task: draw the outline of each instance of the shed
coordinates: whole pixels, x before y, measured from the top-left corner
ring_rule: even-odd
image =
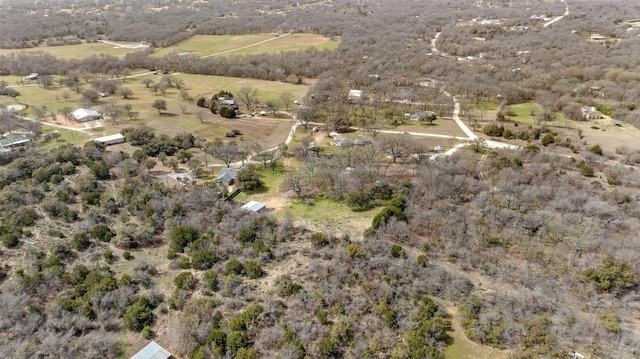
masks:
[[[252,200],[241,207],[241,209],[246,210],[248,210],[257,213],[261,213],[267,211],[266,205],[260,202]]]
[[[4,136],[0,137],[0,147],[7,148],[22,146],[26,145],[31,142],[28,134],[11,134],[11,133]]]
[[[37,80],[39,78],[40,74],[36,73],[32,73],[28,75],[23,77],[22,79],[25,80]]]
[[[118,134],[114,134],[106,136],[96,138],[91,141],[93,141],[102,143],[108,146],[109,145],[117,144],[126,142],[125,141],[125,137],[121,134],[117,133]]]
[[[102,116],[99,112],[89,109],[88,109],[81,108],[76,110],[71,113],[72,117],[78,122],[82,122],[93,121],[98,120],[102,118]]]
[[[129,359],[169,359],[173,358],[172,354],[158,344],[154,341],[152,341],[148,344],[133,356]]]
[[[362,91],[360,90],[354,89],[349,90],[348,99],[352,101],[356,101],[361,100],[362,96]]]

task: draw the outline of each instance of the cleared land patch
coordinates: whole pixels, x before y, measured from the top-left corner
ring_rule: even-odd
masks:
[[[86,58],[98,54],[106,54],[119,57],[123,57],[127,54],[142,50],[141,49],[118,47],[112,44],[97,42],[94,43],[85,43],[73,45],[55,46],[41,46],[33,48],[21,49],[0,49],[0,55],[6,55],[11,53],[30,52],[44,52],[62,59],[77,59]],[[133,46],[139,43],[121,43],[124,45],[129,45]]]
[[[313,47],[315,48],[333,50],[338,47],[340,42],[317,34],[293,34],[286,36],[276,37],[272,34],[250,34],[246,35],[196,35],[184,41],[166,48],[156,50],[153,55],[156,56],[162,56],[175,52],[193,55],[200,57],[237,49],[237,51],[229,52],[223,55],[239,55],[269,53],[278,53],[282,51],[295,51]],[[272,40],[270,41],[262,42],[266,40]]]

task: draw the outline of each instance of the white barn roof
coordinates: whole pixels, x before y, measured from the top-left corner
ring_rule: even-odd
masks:
[[[166,359],[171,358],[171,354],[167,350],[163,348],[154,341],[149,342],[146,346],[133,356],[129,359]]]
[[[100,142],[106,144],[113,144],[125,142],[125,137],[121,134],[117,133],[117,134],[108,135],[106,136],[100,137],[93,139],[93,141],[98,142]]]
[[[266,210],[266,206],[263,203],[255,201],[252,200],[241,207],[241,209],[245,210],[249,210],[254,212],[259,213],[264,210]]]
[[[71,115],[78,121],[80,121],[85,118],[90,117],[95,117],[97,118],[102,116],[99,112],[89,109],[80,108],[72,112]]]

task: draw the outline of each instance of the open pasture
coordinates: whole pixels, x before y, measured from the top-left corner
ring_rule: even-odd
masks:
[[[313,47],[332,50],[338,47],[339,41],[315,34],[294,34],[276,37],[272,34],[248,34],[246,35],[196,35],[179,43],[166,48],[158,49],[154,52],[154,56],[162,56],[175,52],[193,55],[198,57],[218,55],[240,55],[270,53],[278,53],[282,51],[295,51]]]

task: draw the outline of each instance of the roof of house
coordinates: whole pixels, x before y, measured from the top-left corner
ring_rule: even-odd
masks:
[[[101,115],[99,112],[89,109],[80,108],[72,112],[71,114],[76,120],[80,120],[87,117],[100,117]]]
[[[409,119],[418,121],[419,120],[422,118],[427,117],[433,117],[435,114],[433,112],[429,111],[420,111],[416,112],[413,112],[409,117]]]
[[[23,77],[23,79],[28,80],[36,79],[40,76],[39,75],[38,73],[32,73],[28,75]]]
[[[167,350],[163,348],[154,341],[152,341],[148,344],[133,356],[129,359],[169,359],[172,355]]]
[[[255,201],[252,200],[241,207],[241,209],[245,210],[249,210],[257,213],[266,208],[266,207],[263,203]]]
[[[247,168],[248,167],[244,166],[238,169],[234,168],[223,168],[221,169],[219,174],[216,178],[216,181],[219,181],[228,182],[232,180],[235,180],[236,177],[238,172]]]

